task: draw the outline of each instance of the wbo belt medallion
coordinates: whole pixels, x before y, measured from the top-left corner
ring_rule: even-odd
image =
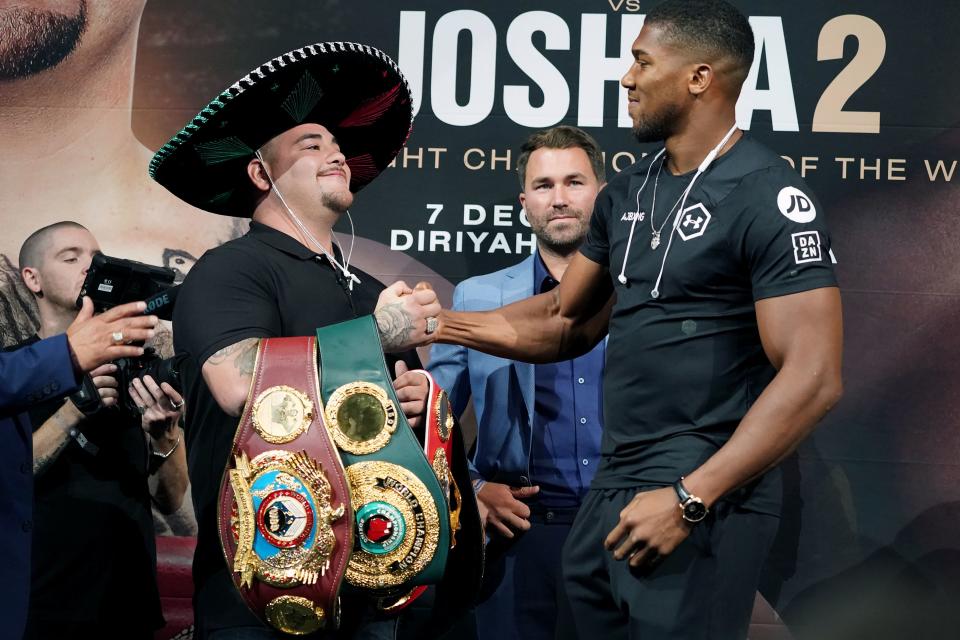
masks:
[[[233,519],[237,544],[233,569],[241,574],[241,584],[251,586],[253,577],[275,586],[283,587],[295,584],[313,584],[327,571],[336,540],[331,524],[344,515],[344,505],[331,505],[332,492],[330,484],[321,465],[302,452],[294,453],[279,450],[262,453],[250,461],[244,452],[237,456],[229,477],[236,501],[236,513]]]

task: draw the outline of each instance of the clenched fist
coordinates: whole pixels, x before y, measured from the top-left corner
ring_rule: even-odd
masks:
[[[398,281],[386,288],[379,296],[375,316],[384,351],[389,352],[401,351],[431,342],[431,335],[436,329],[437,321],[436,317],[442,309],[435,292],[428,283],[421,282],[412,290],[404,281]]]

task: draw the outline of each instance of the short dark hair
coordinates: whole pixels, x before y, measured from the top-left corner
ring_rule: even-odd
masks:
[[[530,154],[535,150],[543,148],[555,149],[580,148],[585,152],[590,162],[594,175],[600,183],[605,182],[605,168],[603,154],[596,140],[582,129],[567,125],[563,125],[536,132],[528,137],[522,146],[516,166],[522,189],[525,188],[526,169]]]
[[[700,51],[715,58],[729,58],[735,66],[740,85],[746,77],[753,62],[755,47],[753,32],[746,16],[724,0],[668,0],[648,11],[644,25],[655,25],[661,29],[666,38],[679,48]]]
[[[40,266],[43,254],[49,243],[52,234],[56,231],[62,228],[78,228],[86,230],[86,227],[74,221],[61,221],[43,227],[35,231],[24,241],[19,252],[18,261],[18,268],[22,270],[27,267],[36,268]]]

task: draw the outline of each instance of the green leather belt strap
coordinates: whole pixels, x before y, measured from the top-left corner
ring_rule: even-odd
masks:
[[[320,392],[326,407],[326,425],[338,447],[350,482],[356,529],[356,544],[346,577],[348,584],[377,591],[395,591],[413,585],[437,583],[442,581],[451,540],[447,502],[436,475],[400,408],[387,367],[373,316],[364,317],[317,329],[317,339],[320,355]]]

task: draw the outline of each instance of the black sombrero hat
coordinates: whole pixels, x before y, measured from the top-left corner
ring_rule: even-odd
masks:
[[[149,175],[182,200],[198,208],[220,214],[243,217],[253,214],[257,194],[246,174],[246,166],[257,149],[280,133],[307,122],[322,124],[335,135],[351,170],[351,191],[356,192],[371,182],[395,157],[411,134],[413,115],[412,97],[407,82],[390,56],[370,46],[355,43],[329,42],[304,46],[264,63],[221,93],[154,155],[149,166]]]

